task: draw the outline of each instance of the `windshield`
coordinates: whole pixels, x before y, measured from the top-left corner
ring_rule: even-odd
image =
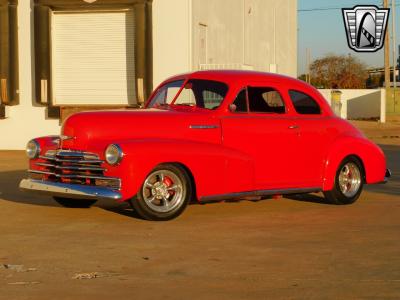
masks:
[[[224,99],[228,91],[228,86],[224,83],[215,81],[205,80],[193,79],[188,81],[184,84],[183,80],[174,81],[166,84],[159,88],[152,99],[148,107],[157,107],[165,105],[170,105],[193,106],[206,109],[215,109],[219,107]],[[176,96],[180,89],[182,89],[177,98]],[[183,83],[184,87],[182,88]]]

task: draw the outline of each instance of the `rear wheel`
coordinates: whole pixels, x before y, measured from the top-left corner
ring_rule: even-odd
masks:
[[[133,207],[140,216],[145,219],[158,221],[169,220],[177,217],[184,211],[192,196],[192,188],[190,179],[185,169],[179,166],[171,164],[165,164],[157,167],[147,176],[136,198],[132,202]]]
[[[364,171],[361,162],[355,157],[348,157],[343,160],[338,169],[335,176],[335,181],[334,188],[330,191],[324,192],[325,197],[332,203],[341,205],[346,204],[351,204],[355,202],[359,197],[361,193],[363,187],[364,179]]]
[[[54,200],[59,204],[64,207],[71,208],[88,208],[92,206],[97,200],[87,199],[75,199],[59,197],[53,197]]]

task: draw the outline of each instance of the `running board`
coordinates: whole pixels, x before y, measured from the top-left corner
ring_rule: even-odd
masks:
[[[209,202],[213,202],[225,200],[229,200],[240,199],[248,197],[252,197],[256,196],[257,197],[277,195],[298,194],[321,192],[323,188],[317,187],[311,188],[298,188],[282,189],[264,190],[260,190],[245,192],[234,193],[218,195],[206,196],[200,198],[201,203]]]

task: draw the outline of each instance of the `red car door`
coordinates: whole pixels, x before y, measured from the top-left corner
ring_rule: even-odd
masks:
[[[295,117],[287,114],[287,104],[282,96],[282,90],[279,85],[270,83],[266,84],[255,83],[243,88],[229,107],[230,113],[221,120],[222,125],[223,143],[226,147],[233,148],[248,155],[253,159],[254,165],[254,190],[304,187],[299,176],[299,163],[296,155],[298,144],[298,131]]]
[[[299,141],[297,147],[297,156],[299,160],[302,180],[309,187],[322,187],[322,178],[326,155],[330,146],[338,134],[337,129],[331,125],[330,117],[326,116],[317,101],[312,96],[297,90],[289,90],[288,95],[291,100],[296,116],[299,135]]]

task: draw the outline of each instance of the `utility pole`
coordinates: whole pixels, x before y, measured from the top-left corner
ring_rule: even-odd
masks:
[[[385,78],[385,87],[387,90],[390,86],[390,71],[389,52],[389,46],[390,48],[389,41],[389,30],[386,30],[384,45],[384,58]],[[384,8],[388,8],[388,0],[383,0],[383,4]]]
[[[396,104],[396,58],[397,60],[396,53],[396,37],[395,24],[396,20],[395,7],[395,2],[396,1],[392,0],[392,37],[393,59],[392,57],[393,63],[393,96],[394,104]]]
[[[308,48],[306,48],[306,82],[310,84],[311,82],[311,73],[310,69],[311,59],[311,50]]]

